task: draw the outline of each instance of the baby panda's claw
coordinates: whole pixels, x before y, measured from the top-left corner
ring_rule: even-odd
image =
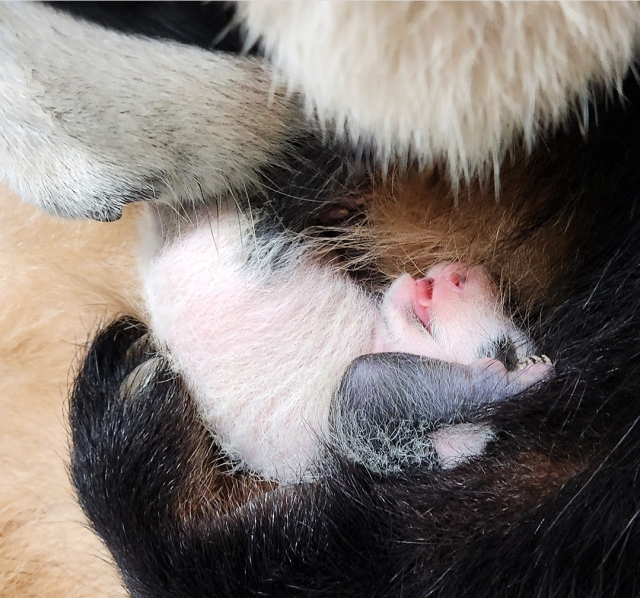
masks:
[[[526,358],[524,361],[517,364],[516,368],[509,376],[512,382],[524,387],[532,384],[549,376],[553,368],[553,364],[547,355],[538,356],[533,355]]]
[[[553,363],[550,358],[546,355],[542,354],[541,356],[534,355],[527,357],[524,361],[517,364],[516,369],[522,369],[528,366],[540,363],[544,364],[548,366],[553,366]]]
[[[544,362],[544,360],[534,355],[528,357],[523,361],[519,362],[516,366],[515,371],[519,371],[540,362]]]

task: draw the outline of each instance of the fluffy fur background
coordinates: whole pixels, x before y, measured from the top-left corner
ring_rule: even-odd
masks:
[[[530,147],[544,130],[564,122],[572,110],[578,110],[587,124],[587,107],[593,90],[600,88],[618,88],[633,59],[640,25],[640,4],[633,2],[606,3],[466,2],[330,2],[251,2],[237,5],[252,40],[259,38],[291,87],[304,91],[309,111],[316,111],[322,121],[337,120],[339,132],[345,131],[356,142],[372,142],[380,158],[415,156],[423,163],[443,158],[453,178],[468,177],[499,163],[507,149],[522,141]]]
[[[252,36],[262,35],[265,46],[291,84],[307,91],[309,109],[316,109],[323,121],[335,116],[354,140],[373,140],[381,158],[414,153],[422,162],[443,158],[454,177],[470,175],[499,160],[512,144],[532,144],[542,129],[561,123],[574,107],[582,112],[594,86],[616,87],[633,59],[640,20],[640,5],[631,3],[601,4],[357,4],[253,4],[240,7]],[[2,189],[0,195],[3,225],[0,231],[0,262],[2,266],[0,441],[0,595],[14,598],[120,596],[123,591],[98,541],[84,528],[83,518],[72,497],[65,467],[67,448],[64,408],[69,366],[98,321],[135,307],[135,282],[131,276],[131,246],[135,228],[129,218],[111,225],[57,221],[24,206]]]
[[[93,596],[120,596],[124,593],[100,543],[87,528],[68,481],[67,466],[68,439],[65,410],[70,366],[98,322],[135,308],[135,284],[131,251],[136,229],[133,219],[128,217],[112,225],[57,220],[21,203],[4,188],[0,186],[0,208],[3,222],[0,231],[0,374],[0,595],[6,598],[83,598]]]

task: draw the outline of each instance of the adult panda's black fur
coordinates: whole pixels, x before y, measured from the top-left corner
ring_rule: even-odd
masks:
[[[637,119],[634,107],[605,119],[590,145],[574,150],[563,205],[583,199],[585,211],[596,206],[581,265],[567,283],[570,298],[558,309],[545,314],[538,334],[542,347],[558,361],[557,377],[529,398],[499,406],[490,413],[500,436],[482,459],[451,472],[408,471],[401,477],[374,478],[346,463],[335,462],[333,475],[322,482],[248,496],[234,477],[222,478],[236,497],[237,509],[216,497],[221,479],[214,476],[217,454],[180,385],[161,364],[152,385],[141,388],[134,398],[121,398],[120,382],[147,357],[141,326],[126,320],[106,330],[93,346],[78,379],[71,412],[74,437],[73,475],[82,503],[97,530],[112,551],[132,592],[140,596],[344,595],[545,596],[637,595],[640,589],[635,572],[637,496],[634,473],[640,462],[635,424],[639,415],[635,366],[640,328],[637,312],[638,236],[636,210]],[[203,18],[204,32],[171,34],[165,30],[140,29],[135,32],[183,41],[208,46],[216,28]],[[106,19],[113,11],[86,5],[75,12],[124,31],[131,28]],[[217,12],[215,4],[188,10]]]
[[[207,49],[235,53],[252,50],[245,47],[237,26],[233,26],[233,8],[228,2],[140,2],[136,1],[112,2],[46,2],[54,9],[123,33],[165,40],[170,40]]]
[[[254,596],[509,596],[626,597],[640,594],[638,571],[640,494],[637,473],[640,463],[640,382],[637,365],[640,351],[640,215],[636,204],[640,195],[640,97],[635,82],[629,82],[625,104],[601,113],[599,126],[584,143],[575,144],[549,175],[558,179],[559,193],[551,201],[578,202],[590,216],[575,273],[565,282],[562,301],[542,314],[536,335],[539,346],[556,360],[556,375],[533,392],[483,411],[492,421],[498,436],[482,457],[450,471],[406,470],[403,474],[376,477],[336,456],[322,481],[240,495],[232,505],[218,498],[217,450],[199,422],[185,390],[159,357],[149,363],[144,382],[132,393],[121,386],[130,372],[154,355],[141,324],[125,319],[105,329],[93,344],[79,373],[71,401],[72,475],[83,508],[114,557],[132,594],[139,597]],[[228,475],[226,485],[243,485]]]

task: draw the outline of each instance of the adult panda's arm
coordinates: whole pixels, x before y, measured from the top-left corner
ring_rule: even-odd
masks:
[[[257,179],[257,173],[265,164],[278,163],[287,146],[286,140],[298,136],[304,127],[295,97],[288,97],[274,85],[271,70],[260,59],[210,52],[174,42],[128,35],[84,21],[42,4],[4,3],[0,8],[0,178],[25,200],[57,215],[108,220],[118,218],[125,203],[140,199],[187,203],[213,198],[228,191],[245,193]]]

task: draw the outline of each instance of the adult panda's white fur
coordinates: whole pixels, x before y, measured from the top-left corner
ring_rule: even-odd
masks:
[[[301,121],[294,97],[283,96],[264,61],[209,52],[174,43],[126,35],[73,18],[36,3],[0,4],[0,176],[22,199],[57,215],[108,220],[118,218],[125,203],[143,199],[173,203],[196,203],[224,193],[244,191],[256,183],[256,171],[265,165],[282,160],[286,138],[301,132]]]
[[[291,88],[303,91],[309,110],[326,122],[338,121],[338,132],[346,131],[354,142],[372,144],[380,160],[415,156],[423,165],[443,159],[453,179],[483,174],[487,166],[498,167],[506,152],[523,139],[528,148],[538,141],[542,133],[564,123],[576,109],[588,125],[588,106],[594,90],[619,89],[623,78],[634,61],[640,29],[640,5],[634,2],[367,2],[253,2],[237,4],[251,40],[259,38]]]

